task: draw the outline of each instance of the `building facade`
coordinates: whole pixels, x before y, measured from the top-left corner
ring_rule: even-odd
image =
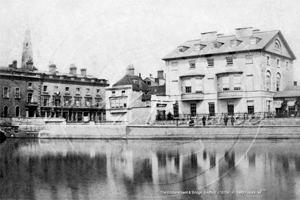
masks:
[[[81,69],[81,73],[77,73],[77,66],[71,65],[69,73],[61,73],[57,71],[56,65],[50,63],[48,71],[40,71],[35,68],[33,64],[32,48],[29,31],[26,31],[23,47],[21,68],[17,68],[17,61],[15,61],[7,67],[0,67],[0,93],[3,96],[0,98],[1,112],[1,117],[47,117],[51,118],[62,117],[69,121],[88,121],[90,120],[97,121],[105,119],[105,88],[109,85],[107,80],[103,79],[99,79],[93,76],[87,74],[85,68]]]
[[[238,28],[235,35],[219,35],[215,32],[201,33],[201,40],[194,40],[188,41],[177,48],[164,58],[166,69],[166,94],[172,101],[178,105],[176,112],[188,117],[200,114],[207,114],[211,116],[222,113],[232,115],[242,113],[252,114],[262,112],[274,112],[273,97],[276,92],[281,91],[287,86],[293,84],[293,61],[295,57],[287,42],[280,31],[269,31],[263,32],[249,28]]]

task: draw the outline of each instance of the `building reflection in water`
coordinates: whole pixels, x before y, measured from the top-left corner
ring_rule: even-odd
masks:
[[[163,199],[167,196],[162,191],[258,191],[262,189],[267,189],[262,194],[256,195],[254,199],[295,199],[300,198],[300,143],[285,140],[278,142],[266,141],[254,143],[249,151],[247,150],[252,141],[216,141],[212,140],[187,142],[171,141],[143,141],[65,140],[8,140],[0,146],[1,153],[0,158],[0,179],[1,187],[0,199],[139,199],[143,197]],[[172,195],[171,199],[206,199],[205,195]],[[210,196],[214,199],[244,199],[242,195],[223,196]],[[205,149],[198,149],[203,144]],[[235,143],[233,149],[231,143]]]

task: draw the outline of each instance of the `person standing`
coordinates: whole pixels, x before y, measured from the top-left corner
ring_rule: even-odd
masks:
[[[225,115],[224,120],[225,126],[227,126],[228,119],[227,115]]]
[[[231,122],[232,126],[234,126],[234,122],[235,120],[233,116],[231,116]]]
[[[202,121],[204,127],[206,123],[206,119],[205,114],[202,118]]]

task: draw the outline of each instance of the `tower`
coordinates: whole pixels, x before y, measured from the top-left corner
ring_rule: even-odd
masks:
[[[33,60],[32,45],[30,36],[30,32],[28,28],[25,33],[25,36],[23,44],[22,59],[21,67],[22,69],[33,70]]]

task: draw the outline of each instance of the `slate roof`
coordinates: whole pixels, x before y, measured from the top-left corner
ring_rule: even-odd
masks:
[[[112,86],[119,86],[132,85],[133,90],[136,91],[149,91],[149,90],[148,86],[141,77],[133,75],[126,75],[117,82]],[[134,82],[135,80],[136,82],[136,83]]]
[[[288,86],[282,91],[277,92],[274,96],[274,98],[281,98],[296,97],[300,97],[300,86]]]
[[[185,57],[203,56],[213,54],[218,54],[234,52],[239,52],[265,49],[275,36],[279,34],[287,47],[294,60],[296,58],[279,30],[273,30],[275,31],[257,32],[253,32],[253,36],[238,38],[234,35],[218,36],[216,42],[223,44],[218,48],[213,48],[213,41],[209,41],[193,40],[187,41],[179,46],[189,47],[183,52],[179,52],[177,48],[169,54],[162,59],[165,60]],[[231,40],[235,39],[241,41],[237,46],[233,47],[231,45]],[[258,38],[259,41],[255,44],[251,45],[250,42],[250,38],[254,38],[252,37]],[[195,44],[200,44],[205,47],[200,50],[195,50]]]

